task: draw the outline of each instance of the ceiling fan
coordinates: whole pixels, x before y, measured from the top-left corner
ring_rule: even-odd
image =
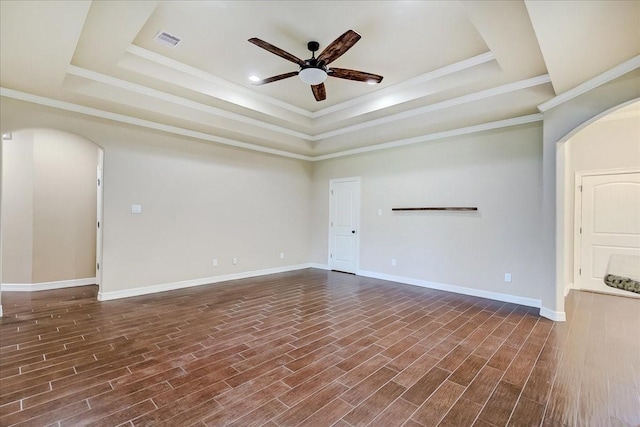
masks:
[[[343,68],[331,68],[327,66],[348,51],[362,37],[353,30],[348,30],[325,48],[316,59],[315,53],[319,48],[319,43],[315,41],[308,42],[307,47],[313,53],[310,59],[303,60],[269,43],[257,38],[252,38],[248,41],[270,52],[296,64],[300,67],[299,71],[295,71],[274,76],[253,82],[256,86],[277,81],[298,75],[302,81],[310,85],[316,101],[326,100],[326,93],[324,82],[327,77],[332,77],[375,84],[380,83],[384,77],[375,74]]]

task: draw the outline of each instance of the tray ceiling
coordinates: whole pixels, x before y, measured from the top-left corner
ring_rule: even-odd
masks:
[[[321,158],[377,145],[409,140],[490,123],[515,123],[539,120],[538,105],[640,54],[640,2],[614,1],[573,2],[485,1],[348,1],[332,2],[310,1],[217,1],[96,1],[26,2],[0,1],[0,82],[4,95],[31,100],[44,98],[51,105],[113,119],[173,130],[207,141],[237,144],[304,158]],[[296,77],[256,87],[248,80],[252,74],[262,78],[295,70],[297,66],[246,41],[255,36],[304,59],[310,57],[305,45],[312,40],[320,42],[320,50],[349,28],[359,33],[363,38],[331,65],[384,75],[381,85],[372,85],[332,78],[326,80],[327,100],[316,103],[309,86]],[[176,47],[168,47],[153,39],[162,30],[182,39]]]

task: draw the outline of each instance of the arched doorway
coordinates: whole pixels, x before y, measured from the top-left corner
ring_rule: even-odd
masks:
[[[640,170],[640,101],[636,99],[612,108],[586,121],[562,138],[557,147],[558,173],[556,177],[558,193],[557,216],[557,241],[563,243],[558,249],[561,253],[561,262],[558,266],[561,289],[566,296],[571,289],[581,288],[580,283],[586,274],[601,275],[601,271],[594,274],[594,270],[602,270],[602,265],[594,266],[590,259],[588,266],[589,271],[585,271],[584,264],[580,254],[582,238],[581,217],[582,204],[581,183],[583,177],[594,176],[611,176],[631,174]]]
[[[2,135],[2,216],[0,224],[2,231],[2,288],[6,291],[30,291],[101,283],[97,268],[101,258],[101,212],[101,177],[103,149],[91,141],[81,136],[53,129],[25,129]]]

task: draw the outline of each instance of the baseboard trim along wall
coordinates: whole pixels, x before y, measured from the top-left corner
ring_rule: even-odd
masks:
[[[480,297],[505,302],[513,303],[531,307],[540,308],[540,315],[554,321],[565,321],[565,313],[553,311],[542,306],[541,300],[494,292],[478,289],[459,286],[427,281],[400,276],[391,275],[369,271],[359,270],[356,274],[361,276],[396,282],[411,285],[446,291],[461,294]]]
[[[551,310],[545,307],[541,307],[540,310],[540,315],[551,320],[556,321],[562,322],[566,321],[566,316],[565,312],[560,312]]]
[[[193,287],[233,280],[255,277],[310,268],[329,270],[329,265],[314,263],[307,263],[294,265],[209,277],[177,282],[140,287],[118,291],[106,292],[99,292],[97,299],[101,301],[105,301]],[[523,305],[526,306],[540,308],[540,315],[553,321],[566,321],[565,312],[557,312],[542,306],[541,300],[453,285],[439,283],[363,270],[358,270],[356,274],[360,276],[384,280],[456,293]],[[62,281],[46,282],[31,284],[15,284],[5,283],[1,285],[1,291],[13,292],[17,291],[24,292],[59,289],[80,286],[92,285],[96,284],[96,278],[87,278]]]
[[[297,270],[309,268],[312,268],[312,264],[298,264],[287,266],[251,271],[196,279],[178,282],[160,284],[134,288],[119,291],[103,292],[99,292],[97,299],[100,301],[105,301],[136,296],[181,289],[217,283],[227,281],[254,277]]]
[[[96,277],[91,278],[75,279],[58,281],[34,283],[32,284],[26,284],[2,283],[0,286],[0,290],[8,292],[29,292],[36,291],[60,289],[80,286],[95,285],[96,283]]]
[[[573,283],[569,283],[565,288],[565,291],[564,296],[567,297],[570,292],[574,287]]]
[[[324,270],[330,270],[329,265],[326,264],[312,263],[309,265],[312,269],[313,268]]]

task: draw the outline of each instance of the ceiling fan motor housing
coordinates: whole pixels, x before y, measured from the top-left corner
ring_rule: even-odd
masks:
[[[319,50],[319,43],[316,41],[309,41],[307,45],[308,49],[314,53],[315,53],[315,51]]]

